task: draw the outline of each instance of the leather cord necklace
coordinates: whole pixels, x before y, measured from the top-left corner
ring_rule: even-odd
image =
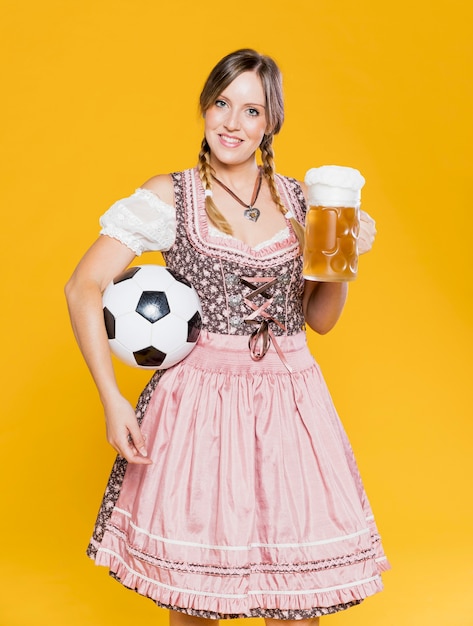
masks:
[[[243,213],[245,218],[255,223],[259,218],[261,213],[259,209],[254,206],[259,194],[261,188],[262,182],[262,173],[260,169],[260,171],[257,180],[256,180],[252,198],[249,205],[247,204],[240,199],[237,195],[222,182],[212,175],[213,180],[218,184],[230,195],[240,204],[245,207],[245,211]]]

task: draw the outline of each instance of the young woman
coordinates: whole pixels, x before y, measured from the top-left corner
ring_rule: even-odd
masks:
[[[319,333],[327,333],[339,319],[347,294],[346,283],[303,283],[301,245],[306,207],[303,184],[274,172],[272,141],[284,121],[280,71],[272,59],[245,48],[223,58],[210,73],[199,100],[206,128],[196,168],[152,178],[129,197],[115,203],[101,219],[101,234],[79,263],[65,290],[75,335],[98,388],[105,412],[108,440],[118,453],[88,553],[98,564],[106,566],[118,581],[170,610],[172,625],[182,626],[207,619],[262,616],[268,623],[276,619],[318,622],[319,616],[351,607],[382,588],[380,573],[388,567],[351,449],[318,367],[306,346],[305,323]],[[117,388],[103,321],[101,295],[106,285],[142,252],[161,249],[167,265],[187,277],[199,293],[203,309],[203,329],[196,348],[181,363],[152,377],[134,410]],[[361,253],[369,250],[375,235],[374,222],[362,213]]]

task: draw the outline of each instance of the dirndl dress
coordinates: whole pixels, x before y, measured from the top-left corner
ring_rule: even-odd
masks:
[[[165,608],[208,618],[269,617],[283,619],[301,619],[328,614],[351,607],[382,589],[381,573],[389,567],[352,450],[318,366],[307,347],[301,301],[303,286],[298,242],[288,223],[286,231],[257,249],[210,229],[206,220],[204,194],[196,168],[173,174],[176,208],[175,242],[163,253],[168,266],[185,276],[200,293],[203,311],[203,328],[197,345],[187,358],[168,370],[155,372],[138,401],[137,414],[153,465],[133,465],[118,457],[112,471],[87,554],[99,565],[106,566],[115,579]],[[291,178],[276,177],[283,202],[303,223],[306,206],[300,186]]]

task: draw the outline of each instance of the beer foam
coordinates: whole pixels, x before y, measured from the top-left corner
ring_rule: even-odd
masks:
[[[359,171],[353,168],[340,166],[330,165],[332,166],[323,166],[308,170],[305,176],[305,182],[308,188],[308,197],[310,206],[330,206],[359,207],[361,199],[361,188],[365,185],[365,180]]]

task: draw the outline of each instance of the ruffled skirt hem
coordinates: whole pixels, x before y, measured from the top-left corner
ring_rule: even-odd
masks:
[[[127,588],[135,591],[154,601],[156,605],[161,608],[186,614],[191,616],[217,620],[224,619],[267,618],[285,620],[298,620],[315,618],[339,612],[360,604],[363,600],[356,600],[327,607],[313,607],[309,609],[302,609],[292,608],[288,609],[276,608],[266,608],[256,607],[248,609],[245,613],[219,613],[214,610],[189,608],[182,606],[166,604],[147,595],[132,587],[127,586],[114,572],[110,572],[110,576]],[[177,599],[185,605],[189,602],[190,597]]]
[[[217,602],[211,597],[163,589],[157,590],[155,581],[145,581],[129,572],[117,559],[112,558],[98,561],[97,565],[107,565],[110,569],[110,575],[124,586],[152,600],[157,606],[189,615],[211,619],[232,619],[256,617],[290,620],[307,619],[335,613],[360,604],[364,599],[381,591],[383,587],[380,576],[376,576],[371,579],[350,587],[349,593],[342,590],[314,592],[300,597],[294,590],[278,596],[268,596],[263,593],[253,594],[249,598],[233,599],[219,598]]]

